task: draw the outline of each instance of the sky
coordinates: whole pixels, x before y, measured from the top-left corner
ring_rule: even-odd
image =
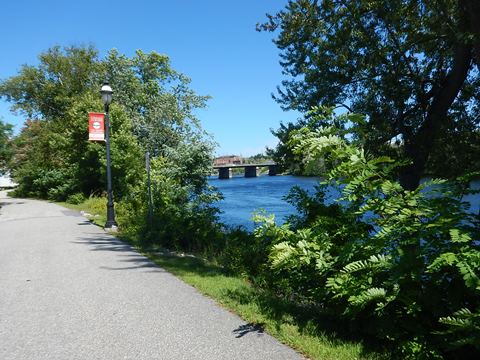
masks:
[[[102,57],[113,47],[130,57],[138,48],[146,52],[155,51],[169,56],[174,69],[185,74],[192,79],[191,87],[199,94],[212,96],[207,109],[198,111],[198,116],[204,129],[208,131],[219,145],[216,155],[234,154],[248,156],[263,152],[266,146],[275,146],[276,139],[269,130],[278,128],[281,121],[293,121],[301,115],[295,112],[284,112],[271,96],[284,78],[279,61],[279,51],[273,43],[273,34],[255,31],[256,23],[264,21],[267,13],[273,13],[285,7],[287,0],[244,0],[240,1],[214,0],[162,0],[110,1],[86,0],[78,1],[42,0],[0,0],[0,32],[2,36],[0,43],[0,80],[17,74],[22,64],[38,65],[38,54],[53,46],[94,45]],[[25,118],[11,114],[9,104],[0,99],[0,118],[15,125],[17,133]]]

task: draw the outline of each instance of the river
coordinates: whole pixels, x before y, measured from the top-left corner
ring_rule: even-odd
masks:
[[[263,209],[268,213],[272,213],[276,215],[277,223],[283,223],[286,217],[296,212],[295,208],[282,199],[289,191],[292,187],[296,185],[313,193],[315,185],[318,183],[318,178],[290,176],[261,176],[254,178],[246,178],[242,176],[236,176],[228,180],[221,180],[211,177],[208,182],[222,192],[224,199],[217,204],[221,211],[220,220],[227,225],[236,226],[242,226],[249,230],[253,230],[254,224],[251,218],[253,213],[259,209]],[[471,210],[478,213],[480,204],[480,194],[470,195],[464,200],[469,201],[472,206]],[[480,189],[480,179],[472,183],[473,189]]]

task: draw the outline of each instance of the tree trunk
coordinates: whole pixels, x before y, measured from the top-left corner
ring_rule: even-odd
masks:
[[[472,56],[472,46],[464,43],[461,43],[456,46],[452,67],[442,83],[438,87],[433,96],[424,122],[420,128],[414,135],[408,136],[404,133],[405,154],[413,163],[403,168],[400,175],[400,182],[403,188],[407,190],[413,190],[417,188],[423,175],[430,152],[442,123],[446,122],[448,111],[456,97],[460,91],[467,76],[471,64]]]
[[[407,158],[411,159],[412,163],[402,168],[400,173],[399,180],[402,187],[406,190],[412,191],[416,189],[419,185],[425,169],[426,163],[425,155],[423,153],[426,151],[425,146],[412,141],[408,141],[408,143],[405,143],[405,154]]]

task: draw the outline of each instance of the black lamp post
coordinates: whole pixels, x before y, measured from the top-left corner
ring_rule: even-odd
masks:
[[[104,228],[115,229],[117,226],[117,222],[116,224],[115,218],[112,189],[111,172],[110,143],[110,133],[109,110],[109,106],[112,100],[113,92],[108,82],[109,81],[105,81],[100,91],[101,96],[105,111],[105,137],[106,145],[107,167],[107,195],[108,199],[107,204],[107,220]]]

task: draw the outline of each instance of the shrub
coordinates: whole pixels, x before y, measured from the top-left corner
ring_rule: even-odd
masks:
[[[76,193],[74,194],[69,196],[66,201],[67,203],[77,205],[83,203],[86,199],[85,195],[82,193]]]
[[[461,201],[467,187],[437,179],[427,182],[414,191],[405,191],[395,179],[401,164],[387,157],[375,157],[365,152],[362,147],[344,128],[353,128],[359,116],[347,115],[336,118],[330,113],[327,117],[334,124],[344,124],[339,127],[335,125],[315,131],[300,130],[290,139],[295,152],[306,159],[305,168],[314,173],[319,159],[324,159],[328,170],[325,180],[314,197],[295,189],[290,198],[300,209],[300,215],[284,225],[278,227],[267,217],[255,231],[256,238],[269,244],[269,269],[275,280],[269,284],[278,292],[282,285],[284,294],[291,293],[298,301],[313,303],[325,311],[342,317],[360,332],[369,333],[399,349],[402,358],[417,359],[434,359],[442,356],[480,351],[479,321],[480,313],[480,253],[479,218],[470,212],[467,204]],[[326,190],[336,187],[341,193],[334,204],[326,204]]]

